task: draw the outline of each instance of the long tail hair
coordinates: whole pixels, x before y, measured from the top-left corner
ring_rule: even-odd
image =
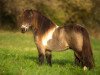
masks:
[[[94,60],[91,46],[89,35],[86,29],[83,28],[82,31],[83,37],[83,41],[82,54],[82,65],[85,66],[89,67],[89,69],[92,69],[95,65],[94,64]]]

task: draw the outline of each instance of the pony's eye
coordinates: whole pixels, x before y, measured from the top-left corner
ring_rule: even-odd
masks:
[[[32,15],[29,15],[28,18],[32,18]]]
[[[30,11],[30,17],[34,16],[33,15],[32,11],[31,13]]]

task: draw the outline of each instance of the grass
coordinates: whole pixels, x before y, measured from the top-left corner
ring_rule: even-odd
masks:
[[[93,50],[95,61],[96,66],[95,67],[94,69],[89,71],[90,70],[85,71],[80,67],[79,66],[75,66],[74,61],[74,59],[73,52],[70,50],[62,52],[54,52],[52,53],[53,57],[52,60],[53,64],[52,62],[52,67],[48,66],[45,62],[45,64],[41,66],[38,65],[37,55],[38,55],[36,46],[35,46],[32,33],[30,34],[31,33],[22,34],[19,32],[14,32],[0,31],[0,75],[99,75],[100,73],[100,45],[99,47],[100,43],[100,40],[99,40],[92,38],[92,44]]]

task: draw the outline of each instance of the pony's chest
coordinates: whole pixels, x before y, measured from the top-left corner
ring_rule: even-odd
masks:
[[[53,38],[53,34],[55,30],[56,29],[53,29],[51,30],[45,34],[42,38],[42,44],[43,46],[47,46],[48,41],[52,39]]]

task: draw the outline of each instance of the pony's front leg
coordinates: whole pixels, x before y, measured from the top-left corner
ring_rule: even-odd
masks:
[[[52,62],[51,61],[52,57],[51,52],[50,50],[46,50],[45,54],[46,52],[46,57],[47,63],[51,66],[52,66]]]
[[[37,46],[38,52],[38,57],[39,63],[41,66],[44,62],[45,54],[45,50],[40,47]]]
[[[42,53],[39,53],[39,58],[38,56],[39,62],[39,63],[41,66],[44,62],[44,58],[46,56]]]

